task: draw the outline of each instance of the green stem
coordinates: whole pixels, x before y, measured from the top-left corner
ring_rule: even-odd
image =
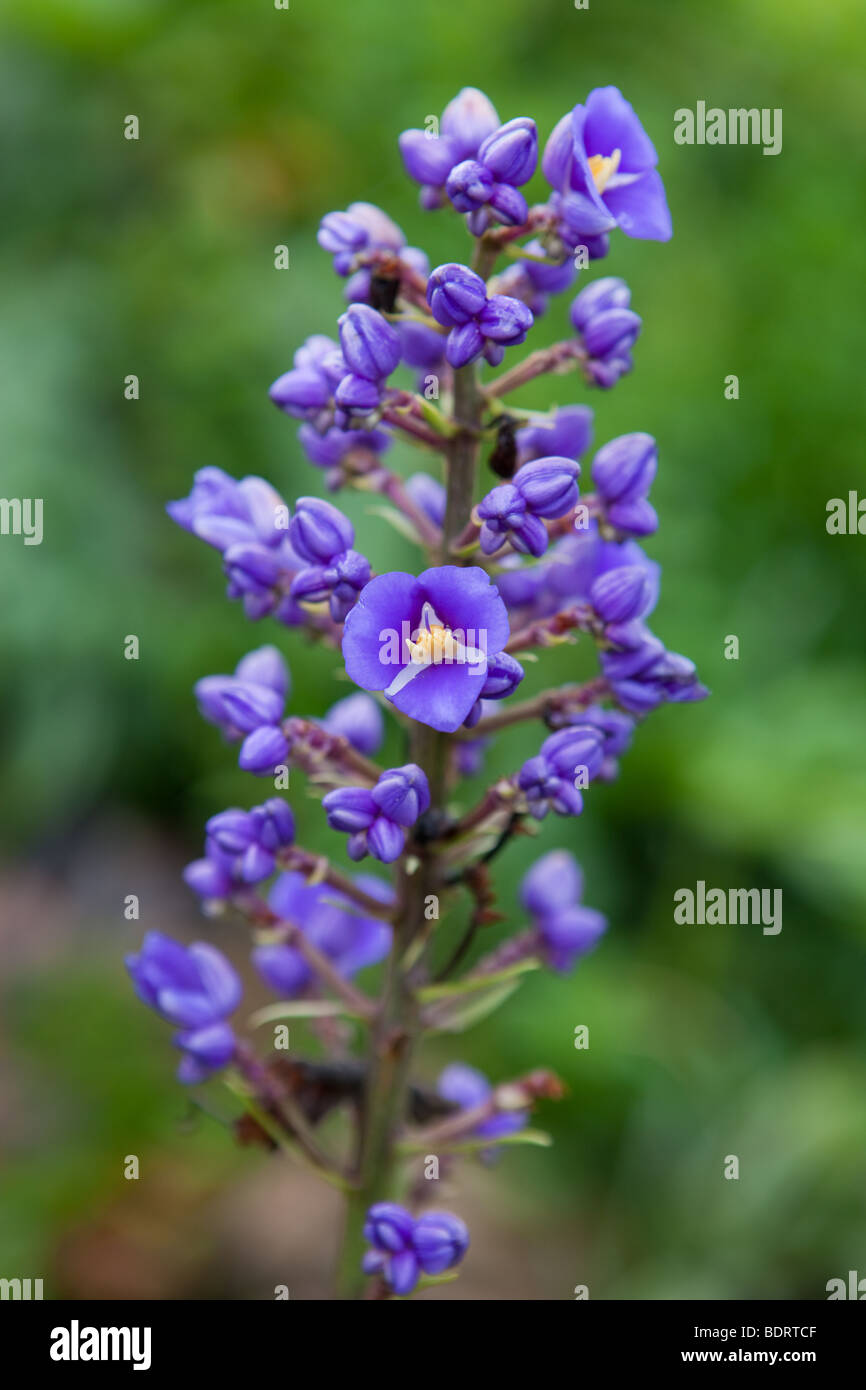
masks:
[[[338,1295],[346,1300],[362,1297],[366,1281],[360,1267],[365,1245],[362,1232],[367,1210],[372,1203],[400,1196],[401,1156],[396,1144],[406,1116],[411,1064],[419,1033],[420,1007],[407,978],[406,955],[428,924],[425,909],[428,899],[442,890],[441,870],[435,854],[425,843],[409,842],[401,867],[393,947],[387,969],[379,1016],[372,1031],[354,1178],[355,1188],[348,1196],[345,1233],[338,1277]],[[445,563],[453,540],[464,529],[472,506],[478,455],[477,430],[483,404],[474,364],[455,371],[454,420],[458,428],[446,444],[447,476],[446,514],[441,541],[440,562]],[[409,755],[426,773],[431,791],[431,816],[444,809],[447,800],[450,738],[420,723],[412,723]]]

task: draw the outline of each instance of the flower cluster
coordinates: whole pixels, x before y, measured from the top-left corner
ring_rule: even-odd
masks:
[[[390,1202],[379,1202],[370,1207],[363,1231],[364,1237],[373,1247],[363,1258],[364,1273],[380,1275],[397,1296],[406,1296],[414,1290],[422,1274],[430,1276],[439,1275],[461,1263],[469,1246],[469,1233],[464,1223],[451,1213],[430,1211],[415,1220],[403,1206]]]
[[[202,899],[227,899],[239,886],[255,884],[271,876],[275,869],[278,852],[292,843],[295,831],[294,819],[291,809],[283,799],[275,797],[248,811],[231,808],[211,817],[206,824],[205,856],[187,866],[183,878]]]
[[[275,880],[268,897],[268,906],[280,924],[289,923],[328,960],[341,977],[349,979],[363,968],[377,964],[387,956],[391,947],[392,934],[390,926],[380,918],[359,913],[346,894],[327,885],[308,883],[300,873],[291,871],[282,874]],[[301,949],[290,941],[279,940],[258,945],[252,952],[252,962],[264,980],[281,998],[293,999],[308,991],[315,981],[315,972]],[[358,875],[353,883],[371,898],[379,900],[385,910],[393,903],[393,892],[389,885],[370,875]]]
[[[447,263],[433,271],[428,281],[426,295],[432,314],[438,323],[449,330],[445,347],[446,360],[454,368],[460,368],[474,361],[482,354],[491,365],[498,365],[503,360],[505,347],[522,343],[533,324],[532,312],[522,300],[499,294],[488,296],[485,283],[474,271],[458,263]]]
[[[509,483],[498,486],[488,493],[476,509],[476,516],[481,521],[480,543],[482,551],[488,555],[496,552],[508,541],[516,550],[539,558],[548,547],[548,534],[542,519],[556,519],[571,511],[577,503],[579,465],[567,457],[546,457],[524,464]]]
[[[226,1019],[237,1009],[242,993],[241,980],[226,958],[208,943],[195,943],[187,948],[156,930],[145,935],[139,954],[126,957],[126,965],[138,996],[165,1019],[181,1029],[172,1039],[184,1054],[178,1069],[178,1079],[187,1084],[199,1083],[231,1062],[236,1050],[235,1034]]]
[[[552,851],[538,860],[524,877],[521,887],[521,901],[533,920],[545,960],[555,971],[564,972],[572,968],[576,960],[591,950],[605,930],[607,923],[602,914],[581,904],[583,877],[578,864],[567,851]]]
[[[502,121],[486,95],[466,87],[427,128],[404,131],[399,148],[426,210],[454,208],[473,241],[466,263],[431,264],[383,210],[365,201],[325,215],[317,233],[349,300],[331,332],[309,336],[270,387],[270,399],[298,425],[299,450],[331,498],[305,494],[288,504],[265,480],[201,468],[188,496],[167,506],[175,523],[221,553],[229,591],[248,616],[300,629],[327,654],[291,698],[288,666],[276,645],[249,651],[230,674],[205,676],[194,687],[200,712],[238,751],[239,767],[293,794],[219,811],[206,820],[204,854],[184,872],[206,915],[231,914],[249,924],[252,967],[279,999],[255,1019],[290,1018],[316,1035],[313,1056],[284,1058],[236,1037],[229,1019],[242,995],[235,969],[209,945],[184,946],[152,931],[127,965],[140,998],[178,1028],[182,1081],[199,1082],[228,1066],[232,1093],[249,1111],[237,1129],[245,1141],[292,1152],[348,1196],[347,1250],[341,1294],[358,1298],[372,1274],[371,1296],[408,1296],[422,1279],[455,1270],[469,1247],[466,1227],[450,1212],[419,1212],[425,1187],[413,1155],[434,1153],[448,1169],[540,1138],[528,1123],[535,1103],[562,1095],[562,1085],[546,1071],[495,1084],[463,1061],[448,1064],[434,1086],[414,1072],[415,1039],[427,1029],[447,1035],[504,1001],[538,965],[567,972],[599,941],[607,923],[583,902],[582,870],[563,848],[544,852],[524,875],[514,932],[493,863],[518,834],[539,834],[543,820],[582,815],[586,787],[614,779],[639,725],[659,704],[699,702],[707,694],[690,659],[669,650],[648,626],[660,593],[661,568],[642,547],[660,525],[649,495],[659,465],[656,441],[639,431],[608,440],[580,472],[593,440],[593,411],[577,402],[542,411],[520,404],[520,390],[543,375],[605,390],[633,368],[632,350],[642,327],[626,283],[613,275],[589,280],[562,314],[562,338],[504,363],[588,266],[611,253],[613,233],[664,242],[672,228],[653,144],[619,89],[603,86],[563,115],[543,147],[544,201],[530,206],[524,191],[537,174],[539,133],[529,116]],[[405,570],[360,553],[340,489],[361,491],[420,554]],[[589,680],[544,689],[547,649],[577,640],[597,659]],[[320,712],[294,712],[332,674],[356,687]],[[308,824],[293,793],[298,776],[323,807],[312,820],[313,849],[301,844]],[[532,722],[540,729],[526,762],[507,749],[510,726]],[[501,733],[496,779],[478,795],[471,785]],[[324,824],[345,837],[343,867],[319,849]],[[402,472],[401,444],[427,451],[430,469]],[[316,1128],[333,1111],[357,1132],[332,1147],[332,1127]],[[390,881],[351,869],[367,856],[394,867]],[[368,995],[362,971],[387,960],[379,998]],[[402,1165],[407,1208],[386,1200]],[[502,939],[479,952],[477,929],[497,926]],[[515,700],[529,671],[536,688]],[[393,767],[375,761],[384,744]]]
[[[605,277],[593,282],[580,291],[571,305],[570,319],[584,351],[584,370],[589,382],[608,390],[622,377],[633,369],[631,350],[641,331],[642,319],[630,309],[631,291],[624,281],[615,277]]]
[[[370,853],[384,863],[391,863],[400,856],[406,842],[406,832],[430,806],[430,794],[426,774],[415,763],[384,771],[372,789],[356,786],[340,787],[328,793],[322,802],[330,828],[348,834],[346,852],[352,860],[360,860]]]
[[[266,646],[248,654],[238,665],[233,676],[221,675],[205,677],[196,683],[195,694],[201,714],[209,722],[219,727],[229,742],[242,741],[239,757],[239,767],[262,776],[272,773],[275,767],[284,763],[290,747],[281,723],[289,688],[289,671],[277,648]]]

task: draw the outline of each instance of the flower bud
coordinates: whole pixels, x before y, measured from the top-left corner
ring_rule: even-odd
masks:
[[[329,733],[346,738],[350,745],[364,755],[371,756],[378,752],[384,737],[384,720],[382,712],[376,701],[364,692],[358,692],[338,701],[329,709],[322,721],[323,726]]]
[[[486,137],[478,151],[478,159],[490,172],[497,182],[518,186],[522,185],[530,179],[535,171],[538,154],[537,128],[534,121],[529,118],[513,118]]]
[[[415,764],[408,764],[400,768],[390,769],[383,773],[372,793],[373,800],[381,812],[390,820],[404,827],[412,826],[421,814],[430,807],[430,795],[426,774]]]
[[[617,277],[603,277],[586,286],[575,298],[570,309],[571,322],[577,332],[582,333],[591,318],[610,309],[628,308],[632,294],[625,281]]]
[[[482,699],[501,699],[511,695],[524,678],[525,671],[519,662],[511,655],[503,651],[488,659],[486,678],[479,695]]]
[[[606,502],[637,499],[645,496],[655,477],[657,469],[656,443],[652,436],[641,431],[617,437],[600,448],[593,461],[592,468],[593,481]]]
[[[528,207],[523,194],[509,184],[503,182],[493,185],[486,207],[495,213],[497,220],[507,226],[518,226],[526,221],[528,214]],[[481,234],[470,227],[475,235]]]
[[[244,770],[259,775],[271,775],[275,767],[285,762],[289,749],[289,744],[280,728],[272,725],[259,728],[247,736],[242,745],[239,756],[239,766]]]
[[[521,900],[524,906],[533,916],[541,917],[568,909],[580,900],[583,889],[583,878],[580,868],[573,856],[565,850],[554,850],[537,860],[523,878],[521,886]]]
[[[458,151],[458,160],[474,157],[485,138],[499,126],[499,119],[495,109],[487,96],[477,88],[467,86],[445,107],[440,124],[440,139],[446,138],[450,146]]]
[[[479,315],[479,325],[484,336],[502,344],[511,345],[522,343],[533,324],[533,316],[528,306],[518,299],[503,295],[494,295],[488,301]]]
[[[590,602],[603,622],[618,623],[627,622],[640,617],[647,612],[651,599],[651,588],[646,569],[640,566],[622,566],[608,571],[595,580],[590,589]]]
[[[426,293],[427,301],[436,320],[445,327],[451,328],[466,324],[483,310],[487,300],[485,283],[477,274],[459,263],[446,263],[436,268],[429,277]]]
[[[292,369],[275,380],[269,390],[269,397],[280,409],[297,418],[304,418],[309,411],[321,409],[327,405],[331,395],[328,383],[321,375],[312,371]]]
[[[494,185],[494,177],[483,165],[473,160],[466,160],[454,167],[449,173],[446,185],[446,192],[456,210],[464,213],[474,211],[488,201]]]
[[[270,687],[285,700],[290,686],[290,673],[286,662],[280,651],[274,645],[266,645],[252,651],[242,658],[235,670],[235,677],[240,680]]]
[[[350,521],[332,504],[321,499],[301,496],[297,501],[288,534],[293,549],[302,559],[313,565],[330,563],[335,557],[350,548],[354,539],[354,529]]]
[[[514,476],[514,484],[530,512],[538,516],[553,519],[563,516],[576,505],[579,494],[577,480],[580,470],[578,464],[569,457],[552,456],[539,459],[523,465]]]
[[[640,333],[642,322],[640,316],[628,309],[613,308],[595,315],[587,324],[583,331],[583,342],[591,358],[603,358],[609,355],[622,356],[633,345]]]
[[[341,348],[349,371],[370,381],[379,381],[390,375],[399,364],[401,352],[400,339],[396,331],[381,314],[367,305],[354,304],[338,319]]]

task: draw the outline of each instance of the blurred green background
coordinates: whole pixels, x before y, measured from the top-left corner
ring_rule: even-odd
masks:
[[[595,789],[581,822],[546,822],[540,842],[519,841],[499,868],[503,904],[514,904],[517,878],[540,848],[573,847],[587,871],[586,899],[610,917],[608,937],[571,979],[536,974],[494,1019],[431,1047],[421,1060],[427,1077],[460,1056],[498,1079],[546,1064],[567,1081],[569,1096],[537,1117],[557,1140],[552,1151],[515,1151],[441,1198],[472,1221],[474,1250],[449,1298],[569,1298],[580,1283],[596,1298],[823,1298],[827,1279],[866,1267],[866,1155],[864,601],[863,538],[826,534],[826,501],[862,484],[864,320],[862,286],[866,23],[858,0],[734,0],[723,6],[684,0],[593,0],[585,12],[562,0],[331,3],[275,10],[269,0],[5,0],[0,92],[3,117],[0,384],[4,424],[2,495],[44,497],[44,544],[0,540],[4,868],[0,903],[2,1188],[0,1192],[0,1275],[44,1277],[50,1296],[265,1297],[287,1280],[293,1298],[323,1297],[336,1234],[336,1205],[278,1164],[233,1147],[219,1090],[193,1108],[175,1085],[168,1029],[134,1002],[121,963],[148,927],[212,938],[240,958],[240,930],[203,923],[178,878],[209,814],[260,794],[196,712],[190,686],[264,641],[279,640],[294,670],[293,711],[315,713],[346,692],[333,658],[226,603],[218,556],[172,526],[162,509],[204,464],[268,476],[290,499],[321,485],[265,391],[307,333],[333,331],[343,289],[314,240],[319,216],[361,198],[381,204],[436,264],[466,254],[458,218],[421,214],[395,142],[468,83],[486,89],[503,117],[534,115],[542,135],[594,85],[616,82],[635,105],[658,148],[676,231],[668,247],[618,238],[601,272],[625,275],[645,324],[632,377],[589,398],[574,377],[538,383],[522,398],[533,406],[591,400],[598,442],[636,428],[658,437],[660,533],[647,546],[666,576],[654,626],[670,647],[693,656],[714,697],[703,706],[665,708],[642,727],[617,784]],[[784,151],[674,145],[673,111],[696,104],[784,108]],[[675,925],[672,893],[701,879],[714,886],[783,888],[783,931]],[[412,565],[409,550],[354,495],[347,504],[377,568]],[[581,649],[566,649],[529,674],[527,691],[583,668]],[[489,767],[506,772],[538,743],[536,729],[503,736]],[[294,796],[303,842],[336,849],[314,802]],[[539,344],[564,334],[567,298],[536,329]],[[125,894],[141,895],[141,922],[123,921]],[[141,1158],[142,1180],[124,1182],[123,1157]],[[574,1026],[590,1025],[590,1051],[573,1050]],[[276,244],[290,246],[291,271],[274,271]],[[126,374],[140,376],[141,400],[123,400]],[[140,117],[139,142],[122,138],[127,113]],[[140,661],[122,659],[128,633],[140,637]],[[722,1178],[728,1154],[740,1157],[739,1182]],[[723,659],[726,635],[740,637],[740,660]],[[740,400],[723,398],[727,374],[740,376]],[[405,448],[391,457],[408,473],[420,458]]]

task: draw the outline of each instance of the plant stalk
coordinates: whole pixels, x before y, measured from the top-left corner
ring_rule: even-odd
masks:
[[[372,1028],[354,1179],[357,1187],[348,1195],[345,1233],[338,1277],[338,1296],[348,1300],[362,1297],[366,1281],[360,1267],[364,1251],[363,1224],[370,1204],[400,1197],[400,1155],[395,1144],[406,1116],[411,1065],[418,1038],[420,1009],[407,978],[405,955],[427,923],[425,912],[429,899],[439,894],[443,884],[435,850],[429,844],[411,841],[401,867],[393,949],[389,959],[378,1019]],[[473,363],[454,372],[454,423],[459,427],[446,444],[447,498],[439,561],[446,564],[453,541],[465,527],[473,502],[479,445],[477,432],[484,404]],[[430,817],[444,810],[448,792],[450,737],[418,722],[411,729],[409,755],[427,774],[431,797]]]

